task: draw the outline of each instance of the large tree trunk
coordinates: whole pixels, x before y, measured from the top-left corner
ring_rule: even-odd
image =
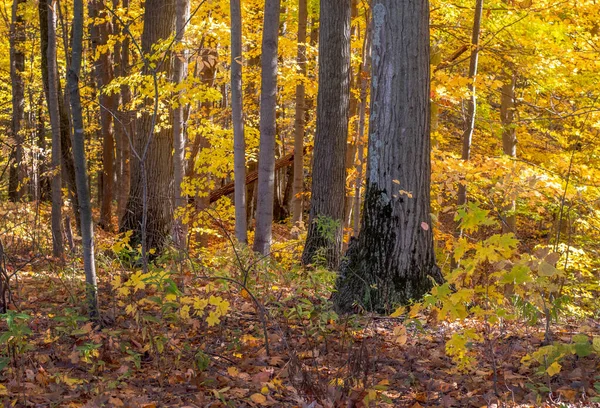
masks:
[[[358,239],[352,240],[337,283],[337,290],[332,297],[339,312],[351,312],[356,304],[361,308],[383,312],[389,311],[397,304],[419,299],[432,287],[430,276],[441,282],[442,278],[435,260],[430,211],[430,121],[429,108],[430,89],[429,82],[429,6],[427,0],[408,2],[392,0],[375,0],[373,8],[373,33],[372,90],[367,183],[361,230]]]
[[[319,67],[319,83],[317,103],[317,120],[313,161],[311,200],[310,215],[307,238],[302,258],[303,263],[307,264],[313,262],[317,252],[325,257],[327,266],[336,270],[340,261],[343,234],[346,170],[346,148],[348,133],[349,101],[350,37],[350,0],[321,0],[320,7]]]
[[[64,252],[62,221],[61,164],[61,148],[60,121],[58,83],[58,77],[56,57],[57,46],[56,43],[56,17],[52,7],[49,7],[46,3],[47,27],[40,26],[47,29],[47,79],[48,89],[46,89],[46,96],[51,125],[52,135],[52,180],[51,184],[52,196],[52,212],[51,221],[53,241],[53,256],[60,257]]]
[[[478,65],[479,49],[479,42],[481,23],[483,8],[483,0],[477,0],[476,4],[472,35],[472,39],[469,72],[469,98],[467,102],[467,110],[466,125],[462,140],[462,160],[466,161],[470,160],[470,154],[471,150],[472,138],[475,126],[477,100],[476,95],[476,78]],[[458,206],[466,204],[467,200],[467,187],[466,182],[459,184],[458,197]]]
[[[67,75],[68,88],[70,97],[73,126],[73,150],[75,162],[77,190],[80,201],[81,232],[83,249],[84,267],[86,279],[87,306],[90,317],[95,320],[99,319],[99,312],[97,290],[97,281],[94,254],[94,237],[92,213],[90,198],[88,174],[87,173],[84,140],[85,135],[79,84],[83,50],[83,23],[84,17],[83,0],[74,0],[72,31],[71,62]]]
[[[262,72],[260,114],[260,127],[259,174],[258,183],[255,238],[253,249],[266,256],[270,251],[272,231],[274,189],[275,144],[276,130],[276,105],[279,19],[280,13],[280,0],[265,0],[261,65]]]
[[[505,82],[501,90],[501,122],[503,127],[502,131],[503,153],[515,159],[517,155],[517,142],[516,129],[514,125],[516,74],[507,70],[506,75]],[[516,232],[516,200],[513,196],[504,210],[507,214],[502,224],[502,229],[504,233],[512,232]]]
[[[242,69],[243,65],[242,50],[242,24],[240,0],[231,0],[230,4],[231,24],[231,64],[232,120],[234,132],[234,169],[235,191],[234,195],[235,215],[235,232],[237,240],[242,243],[247,244],[246,184],[245,182],[246,176],[245,142],[244,129],[242,86]]]
[[[103,49],[98,57],[94,62],[94,70],[100,107],[100,119],[103,150],[102,157],[103,163],[99,181],[102,193],[101,199],[99,227],[109,231],[112,226],[113,174],[114,146],[114,137],[113,116],[116,112],[116,106],[114,106],[114,97],[103,92],[103,88],[114,79],[113,62],[114,62],[109,50]],[[102,0],[91,0],[89,4],[89,13],[91,21],[90,30],[92,52],[96,53],[98,47],[105,48],[108,42],[109,33],[111,31]],[[102,24],[96,24],[95,19],[103,19]]]
[[[23,73],[25,70],[25,55],[22,47],[25,40],[25,30],[23,17],[19,11],[19,7],[27,1],[23,0],[13,0],[12,9],[12,17],[10,29],[10,73],[12,89],[12,115],[11,134],[14,144],[14,148],[11,154],[11,160],[12,164],[9,173],[9,198],[12,202],[22,199],[26,190],[24,184],[26,173],[26,169],[23,146],[24,138],[21,131],[24,119],[24,110],[25,102]]]
[[[121,231],[133,230],[132,243],[141,244],[144,260],[148,249],[156,249],[160,253],[170,235],[173,216],[172,195],[173,165],[173,141],[171,125],[172,117],[167,118],[168,123],[161,123],[160,130],[155,132],[155,126],[158,119],[158,95],[155,88],[155,95],[147,100],[151,110],[143,113],[137,120],[133,144],[132,155],[137,157],[131,162],[131,187],[125,214],[122,220]],[[175,0],[147,0],[145,6],[141,51],[146,55],[153,53],[152,46],[158,42],[167,38],[173,34],[175,27]],[[169,77],[171,70],[172,59],[170,55],[158,61],[155,69],[145,64],[143,73],[155,82],[157,76],[164,72]]]
[[[307,0],[298,0],[298,15],[297,62],[299,69],[299,73],[302,77],[296,86],[296,100],[294,130],[294,149],[295,153],[294,157],[292,199],[292,224],[300,229],[302,226],[303,204],[304,178],[304,157],[303,153],[305,130],[305,86],[304,82],[307,72],[307,64],[306,49],[308,13]]]
[[[180,90],[176,96],[176,104],[173,110],[173,142],[174,146],[173,171],[173,204],[175,209],[182,208],[186,206],[186,198],[182,193],[181,185],[185,174],[185,152],[186,146],[184,105],[182,99],[184,91]],[[175,43],[181,45],[190,13],[190,4],[189,0],[176,0],[176,12]],[[181,84],[186,78],[188,74],[188,53],[186,49],[181,49],[178,56],[174,60],[174,64],[172,80],[176,85]],[[186,247],[187,229],[180,217],[176,216],[173,225],[173,230],[172,235],[174,243],[178,248],[183,249]]]

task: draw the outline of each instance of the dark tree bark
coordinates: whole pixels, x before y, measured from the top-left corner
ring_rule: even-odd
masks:
[[[184,104],[182,103],[183,89],[176,94],[176,105],[173,109],[173,139],[174,147],[173,172],[174,176],[173,185],[173,203],[175,209],[185,207],[186,203],[186,198],[182,193],[181,185],[185,174],[185,169],[186,165],[185,158],[186,141]],[[176,44],[181,44],[184,36],[186,26],[190,11],[190,4],[189,0],[176,0],[176,17],[175,38]],[[174,66],[172,80],[175,84],[179,85],[187,78],[188,72],[188,54],[187,50],[179,50],[179,54],[174,60]],[[187,229],[180,217],[176,217],[173,224],[172,238],[177,248],[184,249],[186,245]]]
[[[349,102],[350,38],[350,0],[322,0],[320,4],[319,69],[319,83],[317,103],[317,124],[314,148],[310,216],[307,237],[302,259],[305,264],[312,263],[318,251],[324,256],[328,267],[336,270],[340,261],[343,234],[346,170],[346,148],[348,132]]]
[[[75,170],[72,149],[72,145],[70,133],[70,122],[67,108],[65,105],[65,100],[62,96],[63,93],[61,87],[60,79],[57,75],[56,85],[57,87],[59,118],[60,146],[62,173],[62,180],[66,185],[71,195],[72,201],[72,207],[76,216],[77,229],[80,230],[79,203],[76,186],[75,177]],[[40,37],[42,81],[44,86],[44,90],[47,96],[49,89],[48,71],[50,67],[48,60],[48,15],[50,5],[47,0],[39,0],[38,4],[38,8],[40,23]],[[56,62],[54,58],[54,68],[57,69]]]
[[[26,169],[23,146],[24,138],[21,131],[24,119],[25,93],[23,75],[25,68],[25,56],[23,48],[25,40],[25,30],[23,17],[19,11],[20,6],[26,2],[25,0],[13,0],[12,9],[12,16],[10,30],[10,72],[12,91],[12,112],[11,135],[15,147],[11,154],[10,160],[12,163],[9,173],[9,199],[12,201],[17,201],[23,198],[26,189],[23,183],[25,181]]]
[[[235,211],[235,232],[237,240],[242,243],[248,244],[247,233],[246,194],[246,170],[245,147],[242,87],[242,69],[243,65],[242,52],[242,24],[240,0],[231,0],[230,4],[231,24],[231,50],[232,54],[231,59],[232,120],[234,132],[234,169],[235,191],[234,197]]]
[[[376,0],[373,6],[372,92],[366,193],[360,235],[351,242],[337,282],[337,290],[332,297],[339,312],[351,312],[357,307],[386,313],[397,305],[421,298],[432,286],[432,278],[441,282],[442,278],[435,260],[430,211],[430,156],[429,5],[427,0],[412,1]]]
[[[53,241],[53,255],[59,257],[63,255],[64,251],[62,221],[61,160],[60,114],[59,109],[58,76],[56,58],[57,45],[56,44],[56,17],[53,9],[46,5],[47,27],[46,43],[47,47],[46,58],[47,62],[46,79],[48,86],[46,92],[46,96],[52,131],[52,167],[53,173],[51,186],[52,192],[52,212],[51,221]]]
[[[515,97],[516,75],[509,66],[505,75],[505,82],[501,89],[501,109],[500,113],[502,126],[502,133],[503,153],[508,156],[513,158],[517,158],[517,140],[516,129],[514,124],[515,106]],[[516,207],[516,202],[515,198],[511,198],[509,203],[504,209],[507,214],[502,223],[502,229],[504,233],[516,232],[516,217],[515,213]]]
[[[168,118],[168,123],[162,123],[159,131],[154,131],[157,122],[158,94],[148,99],[147,104],[150,105],[149,113],[147,109],[136,121],[132,155],[131,170],[131,187],[125,214],[121,223],[121,231],[133,230],[132,240],[133,244],[142,244],[143,249],[155,249],[160,253],[170,235],[173,217],[172,189],[173,173],[173,156],[172,117]],[[152,46],[158,42],[170,37],[174,33],[176,16],[175,7],[175,0],[147,0],[145,4],[144,21],[141,46],[143,54],[149,55],[153,54]],[[142,74],[149,76],[157,87],[156,76],[164,72],[169,78],[172,67],[172,58],[170,54],[158,59],[155,70],[146,64]]]
[[[292,199],[292,224],[298,227],[302,227],[303,203],[303,199],[302,194],[304,190],[304,158],[303,151],[304,147],[305,125],[305,101],[306,97],[304,80],[307,73],[307,64],[306,49],[307,31],[308,11],[307,0],[298,0],[298,17],[297,62],[302,80],[296,84],[296,100],[294,130],[294,149],[295,153],[294,157],[293,176]]]
[[[73,150],[75,162],[77,188],[80,201],[81,232],[82,240],[88,311],[91,319],[99,320],[99,312],[97,290],[97,282],[94,253],[94,235],[92,214],[84,142],[85,135],[79,84],[83,50],[83,23],[84,17],[83,0],[74,0],[72,29],[71,60],[67,75],[67,85],[70,97],[73,128]]]
[[[113,176],[114,144],[114,135],[113,116],[116,112],[116,107],[114,103],[114,96],[103,93],[103,89],[114,79],[113,58],[109,50],[104,49],[94,62],[94,72],[100,107],[100,130],[103,148],[102,153],[102,169],[99,180],[102,193],[101,197],[99,226],[106,230],[110,230],[112,226],[112,205],[114,180]],[[111,29],[103,2],[99,0],[93,0],[89,2],[89,15],[91,20],[90,31],[92,52],[96,53],[98,47],[106,47]],[[96,25],[95,19],[103,19],[102,23]]]
[[[267,255],[270,251],[272,231],[274,189],[275,144],[276,130],[276,107],[278,48],[280,5],[280,0],[265,0],[261,65],[262,72],[260,114],[260,138],[259,161],[258,165],[259,171],[257,201],[255,238],[253,247],[254,251]]]

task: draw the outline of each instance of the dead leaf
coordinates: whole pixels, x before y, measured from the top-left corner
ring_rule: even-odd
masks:
[[[265,396],[259,393],[255,393],[250,396],[250,399],[254,402],[261,405],[266,405],[267,399]]]

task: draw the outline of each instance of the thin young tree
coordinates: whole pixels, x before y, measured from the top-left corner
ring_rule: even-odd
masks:
[[[185,151],[186,147],[185,124],[185,115],[183,99],[184,89],[177,91],[175,106],[173,109],[173,142],[174,146],[173,167],[173,204],[175,209],[182,208],[186,206],[186,198],[182,191],[181,185],[183,181],[185,173]],[[176,0],[176,13],[175,44],[178,48],[177,51],[178,55],[174,59],[174,63],[172,81],[177,85],[181,84],[186,78],[188,74],[188,51],[182,45],[186,26],[188,22],[190,11],[190,0]],[[173,225],[173,231],[172,235],[174,243],[177,248],[184,249],[186,244],[187,230],[185,225],[180,218],[176,216]]]
[[[375,0],[373,6],[372,74],[369,143],[365,198],[361,228],[358,238],[351,242],[336,285],[337,289],[332,298],[339,312],[352,312],[355,307],[382,312],[388,311],[396,305],[421,298],[432,286],[432,279],[443,281],[435,260],[430,211],[430,123],[429,38],[429,5],[427,0],[407,1]]]
[[[25,166],[22,128],[23,122],[25,118],[25,88],[23,76],[25,69],[25,56],[23,48],[25,40],[25,30],[23,16],[19,9],[21,5],[25,4],[26,0],[13,0],[12,7],[12,15],[10,29],[10,73],[12,93],[12,111],[11,134],[14,144],[14,148],[10,157],[12,164],[9,171],[9,199],[12,201],[17,201],[23,198],[26,189],[23,185],[25,178],[26,164]]]
[[[302,195],[304,188],[304,155],[303,151],[304,147],[305,125],[305,101],[306,95],[304,82],[307,74],[307,65],[306,48],[307,32],[308,10],[307,0],[298,0],[298,24],[297,55],[298,73],[301,77],[296,86],[296,93],[294,131],[294,153],[293,176],[292,201],[292,222],[294,226],[300,227],[302,222],[303,206],[303,199]]]
[[[231,102],[232,110],[232,119],[234,134],[234,178],[235,186],[234,193],[235,215],[235,234],[238,241],[242,243],[247,244],[246,184],[245,138],[244,133],[243,103],[242,90],[242,70],[243,66],[242,51],[242,28],[241,5],[240,0],[230,0],[231,27],[231,88],[232,98]]]
[[[94,253],[94,234],[86,160],[84,141],[85,134],[79,83],[83,51],[84,13],[83,0],[74,0],[72,28],[71,57],[71,62],[67,72],[67,81],[70,100],[73,129],[73,150],[77,188],[80,204],[81,231],[85,274],[88,312],[91,319],[99,319],[99,311],[97,291],[97,282]]]
[[[346,175],[346,148],[348,133],[349,105],[350,35],[350,23],[351,5],[350,0],[321,0],[320,5],[319,65],[319,84],[317,102],[317,125],[314,144],[314,151],[309,226],[302,260],[306,265],[312,262],[318,252],[325,258],[327,266],[337,270],[341,257],[344,217],[344,210]]]
[[[470,160],[472,140],[475,126],[477,102],[476,87],[476,79],[478,67],[479,49],[479,41],[481,29],[481,22],[483,10],[483,0],[477,0],[475,10],[474,21],[472,31],[470,62],[468,76],[470,81],[469,86],[469,98],[467,101],[467,107],[466,126],[462,138],[462,160],[466,161]],[[458,207],[467,203],[467,189],[466,182],[459,184],[458,197]]]
[[[52,148],[51,152],[52,176],[51,186],[52,194],[52,205],[51,222],[53,241],[53,256],[60,257],[64,253],[63,232],[61,221],[62,213],[61,170],[61,146],[59,100],[57,63],[56,26],[56,15],[52,4],[46,4],[47,27],[40,26],[47,29],[47,47],[46,51],[47,65],[47,74],[46,72],[48,86],[46,90],[46,97],[50,120],[52,136]]]
[[[501,103],[500,114],[502,126],[502,136],[503,154],[513,158],[517,158],[517,139],[516,128],[514,123],[515,109],[515,89],[517,76],[510,64],[506,64],[506,69],[504,75],[504,83],[501,88]],[[502,223],[502,229],[504,233],[512,232],[516,232],[516,201],[513,196],[505,209],[507,213]]]
[[[267,255],[270,251],[272,236],[272,229],[274,194],[275,151],[276,119],[277,73],[280,5],[280,0],[266,0],[264,10],[264,18],[262,44],[261,69],[260,128],[260,137],[258,175],[258,183],[255,238],[253,247],[254,251]]]

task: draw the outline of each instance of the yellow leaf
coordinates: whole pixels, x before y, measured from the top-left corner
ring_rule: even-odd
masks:
[[[235,377],[239,375],[239,370],[235,367],[229,367],[227,370],[229,375],[233,377]]]
[[[265,405],[267,401],[267,400],[265,396],[259,393],[255,393],[250,396],[250,399],[254,402],[261,405]]]
[[[220,323],[220,320],[218,315],[214,312],[210,312],[210,313],[206,320],[207,322],[209,327],[215,326],[216,324]]]
[[[186,305],[182,306],[179,313],[182,319],[187,320],[190,318],[190,307],[189,305]]]
[[[562,366],[556,361],[550,365],[547,369],[546,371],[548,375],[553,376],[559,373],[560,373]]]
[[[397,308],[395,312],[390,315],[390,317],[400,317],[404,312],[404,308],[402,305],[401,307]]]
[[[595,336],[593,339],[593,347],[596,353],[600,354],[600,336]]]

